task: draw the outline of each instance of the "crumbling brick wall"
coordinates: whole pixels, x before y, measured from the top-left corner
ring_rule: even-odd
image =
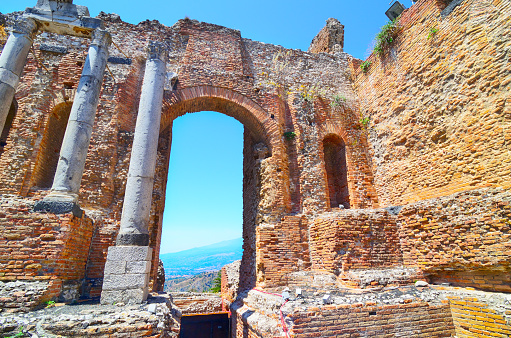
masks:
[[[365,336],[372,335],[414,337],[426,336],[431,337],[451,337],[454,333],[454,328],[448,304],[433,306],[423,302],[411,302],[407,304],[380,306],[360,303],[351,305],[330,305],[318,307],[309,307],[306,311],[293,313],[289,315],[294,324],[291,331],[294,337],[301,338],[323,336],[321,337]]]
[[[62,296],[67,302],[78,296],[85,276],[85,270],[89,257],[89,252],[93,230],[93,221],[83,214],[79,217],[72,214],[55,215],[43,213],[34,215],[32,212],[33,202],[21,199],[14,200],[1,198],[0,206],[0,281],[6,282],[13,281],[38,282],[45,282],[38,292],[34,292],[32,287],[20,292],[12,299],[8,297],[2,301],[6,308],[31,309],[43,302]]]
[[[385,210],[365,211],[354,210],[354,211],[347,210],[324,215],[314,220],[310,228],[310,237],[309,241],[313,270],[325,270],[336,274],[353,269],[368,269],[393,267],[402,265],[402,256],[399,238],[399,231],[395,217]]]
[[[447,15],[441,15],[442,6],[433,0],[421,0],[402,14],[399,21],[401,27],[389,49],[379,56],[374,53],[367,59],[371,64],[366,74],[355,64],[355,86],[360,102],[360,109],[364,118],[370,119],[367,130],[376,188],[381,206],[401,205],[430,198],[448,195],[461,191],[489,186],[510,189],[511,165],[509,158],[511,102],[508,94],[511,89],[511,80],[508,32],[511,28],[511,5],[509,1],[464,0]]]
[[[257,227],[256,240],[256,248],[257,256],[256,260],[257,284],[261,286],[272,287],[284,285],[288,285],[290,281],[290,274],[293,272],[310,270],[310,263],[308,237],[307,227],[308,223],[306,217],[292,216],[286,216],[283,221],[275,225],[264,225]]]
[[[452,196],[415,203],[404,207],[397,218],[400,229],[401,248],[404,265],[418,267],[434,282],[449,282],[454,285],[476,287],[482,290],[507,292],[511,291],[510,269],[511,239],[510,227],[511,223],[511,197],[508,191],[484,189],[456,194]]]

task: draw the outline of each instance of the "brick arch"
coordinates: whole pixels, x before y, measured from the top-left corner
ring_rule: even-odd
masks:
[[[203,111],[216,111],[232,117],[239,121],[252,135],[256,142],[263,142],[272,149],[280,140],[279,126],[270,116],[265,110],[252,100],[241,94],[226,88],[210,86],[204,86],[190,87],[175,91],[165,93],[161,125],[160,130],[164,130],[176,118],[187,113]]]
[[[378,198],[374,187],[372,170],[369,158],[369,149],[365,135],[363,130],[353,128],[359,124],[350,110],[344,110],[344,117],[336,121],[328,121],[320,128],[319,132],[321,143],[328,137],[339,137],[344,143],[345,149],[349,196],[351,208],[374,208],[378,207]],[[323,162],[325,161],[322,148],[321,154]]]
[[[36,186],[39,188],[45,188],[49,189],[51,187],[57,166],[61,147],[63,140],[72,106],[73,101],[66,101],[56,104],[46,117],[45,126],[42,139],[39,146],[35,163],[30,182],[30,188]]]

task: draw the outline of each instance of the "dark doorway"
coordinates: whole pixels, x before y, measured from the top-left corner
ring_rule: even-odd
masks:
[[[346,162],[346,148],[343,140],[339,137],[335,135],[329,135],[323,140],[323,144],[325,167],[327,175],[327,180],[330,202],[331,207],[334,208],[341,206],[346,209],[350,209],[350,204],[347,174],[348,174]]]
[[[229,338],[229,327],[230,325],[228,313],[216,313],[218,314],[198,315],[182,316],[181,323],[180,338]]]

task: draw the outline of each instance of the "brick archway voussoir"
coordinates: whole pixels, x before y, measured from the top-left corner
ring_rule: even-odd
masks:
[[[225,103],[225,107],[233,105],[237,107],[234,111],[230,110],[231,114],[226,114],[238,120],[255,135],[262,141],[272,148],[277,145],[280,139],[279,127],[277,123],[271,119],[269,114],[260,106],[252,100],[241,94],[227,88],[204,85],[200,86],[184,88],[179,90],[165,93],[163,110],[162,115],[161,130],[165,129],[171,122],[174,119],[186,113],[208,110],[218,110],[219,102],[212,104],[210,100],[220,100]],[[208,108],[208,106],[213,106],[213,108]],[[191,109],[193,103],[195,103]]]

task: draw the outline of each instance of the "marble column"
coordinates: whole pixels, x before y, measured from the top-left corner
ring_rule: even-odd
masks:
[[[122,303],[140,303],[146,300],[148,293],[149,274],[151,266],[152,250],[149,246],[148,226],[150,215],[161,116],[166,70],[166,51],[161,43],[155,42],[150,42],[148,48],[148,55],[142,88],[126,187],[120,229],[115,246],[109,248],[106,262],[101,300],[102,304]]]
[[[70,114],[60,153],[58,164],[50,194],[35,206],[36,211],[42,210],[55,213],[64,213],[69,212],[77,208],[78,193],[83,173],[94,122],[108,56],[108,48],[111,43],[111,36],[106,30],[96,29],[93,33],[91,42]]]
[[[38,29],[37,23],[33,19],[27,18],[22,18],[16,22],[12,31],[6,43],[0,56],[0,134],[3,129],[21,74],[26,63],[27,57]]]

